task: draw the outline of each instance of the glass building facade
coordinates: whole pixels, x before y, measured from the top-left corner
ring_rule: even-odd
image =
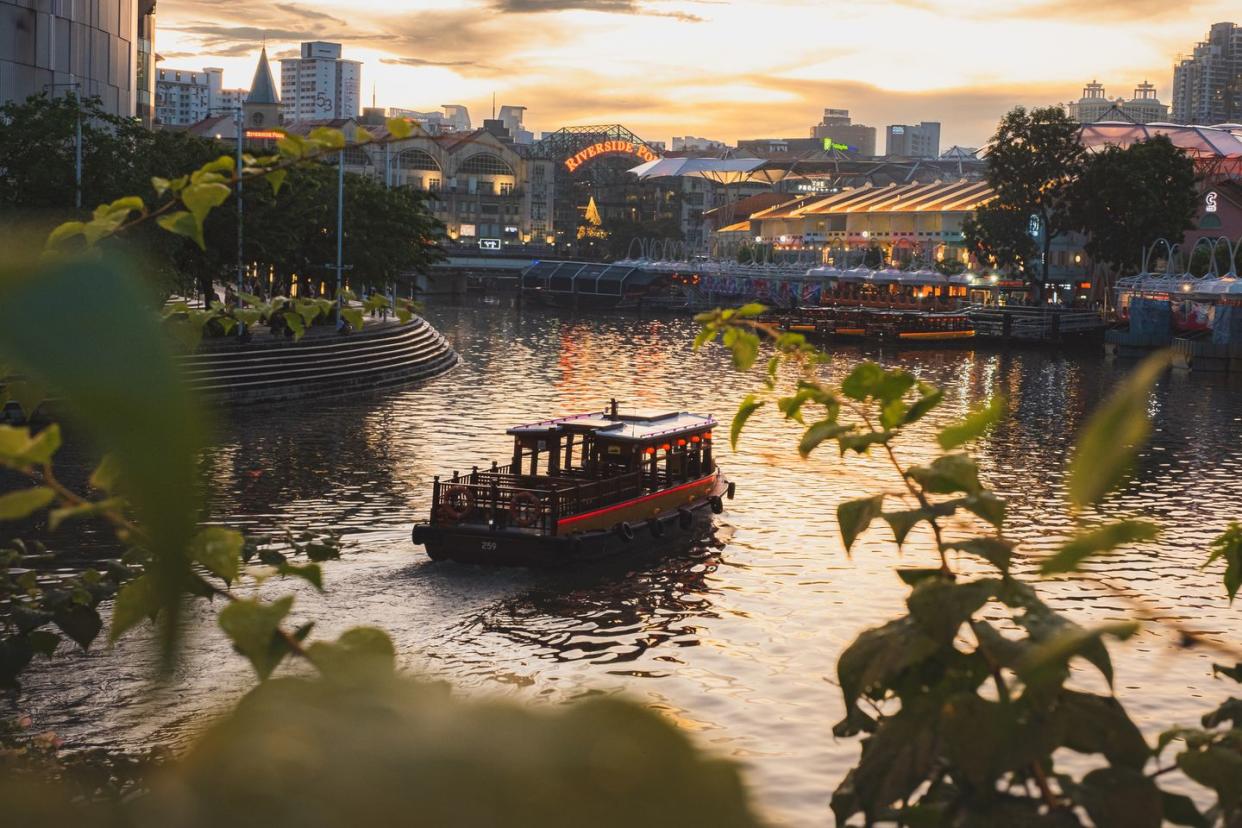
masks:
[[[141,71],[143,87],[140,83],[140,40],[146,41],[145,58],[150,61],[153,25],[154,0],[0,0],[0,101],[21,100],[44,91],[63,95],[76,89],[82,97],[99,96],[106,111],[123,116],[139,116],[150,110],[152,71]],[[139,24],[140,16],[145,18],[143,30]]]

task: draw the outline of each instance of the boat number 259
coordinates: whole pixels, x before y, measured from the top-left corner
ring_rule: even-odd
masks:
[[[493,541],[481,541],[481,547],[482,551],[495,551],[497,548],[497,543]]]

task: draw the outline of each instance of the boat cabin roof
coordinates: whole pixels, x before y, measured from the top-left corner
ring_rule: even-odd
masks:
[[[506,434],[518,437],[544,437],[562,434],[592,434],[599,438],[611,441],[631,443],[645,443],[664,438],[707,431],[717,424],[713,417],[662,409],[622,409],[615,417],[607,412],[591,412],[510,428]]]

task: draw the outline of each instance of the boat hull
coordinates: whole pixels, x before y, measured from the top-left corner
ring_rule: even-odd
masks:
[[[619,504],[615,514],[606,516],[599,514],[584,516],[573,532],[567,525],[555,536],[511,528],[497,530],[481,525],[415,525],[412,535],[414,545],[422,545],[432,560],[449,560],[461,563],[494,566],[552,567],[628,555],[648,555],[653,552],[684,547],[707,536],[712,529],[713,507],[732,490],[722,473],[706,480],[707,486],[682,491],[670,490],[667,498],[650,498],[644,503]]]

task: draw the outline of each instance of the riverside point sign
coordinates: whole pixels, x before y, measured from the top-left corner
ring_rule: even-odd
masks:
[[[654,161],[657,157],[649,148],[644,145],[629,141],[617,140],[611,140],[597,143],[587,147],[564,161],[565,166],[569,172],[574,172],[588,161],[602,155],[609,154],[628,154],[636,157],[645,162]]]

